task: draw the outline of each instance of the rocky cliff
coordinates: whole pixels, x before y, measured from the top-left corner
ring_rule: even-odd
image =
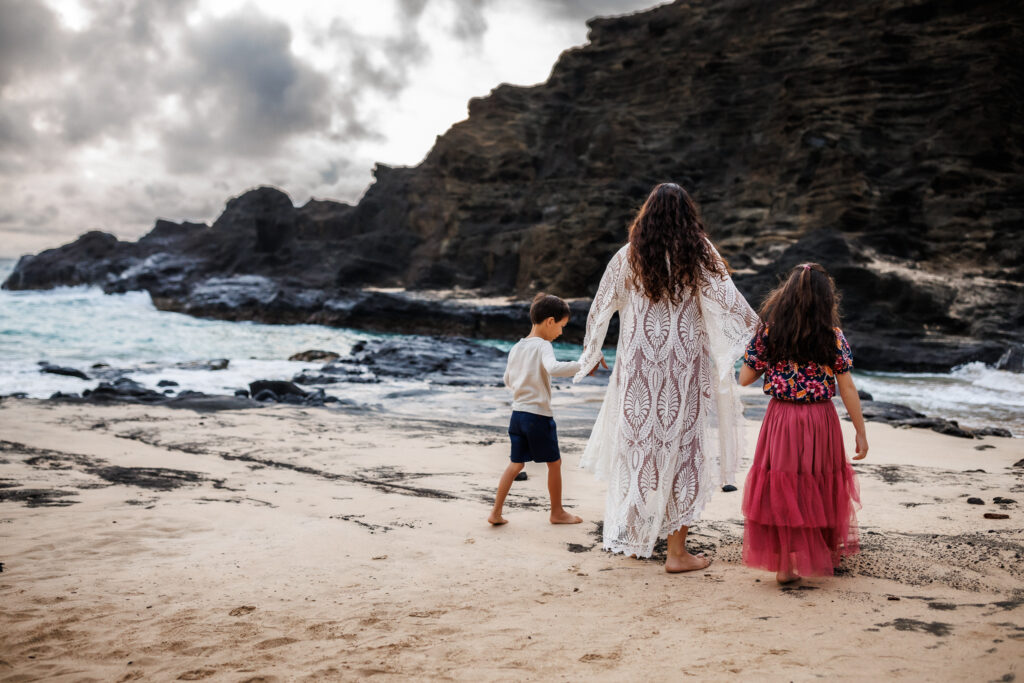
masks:
[[[1024,75],[1024,25],[1016,2],[995,0],[835,3],[824,0],[695,0],[669,4],[635,15],[590,21],[590,43],[562,54],[546,83],[528,88],[503,85],[469,104],[469,118],[453,126],[416,168],[375,168],[376,181],[356,206],[315,200],[297,209],[281,191],[264,187],[233,198],[213,226],[159,222],[150,234],[133,244],[90,232],[73,244],[22,259],[4,286],[13,289],[96,282],[111,291],[146,288],[160,307],[219,317],[287,322],[307,321],[401,330],[503,336],[519,332],[522,306],[487,307],[428,296],[424,290],[453,289],[526,297],[540,288],[571,298],[592,295],[607,259],[624,240],[629,220],[654,183],[671,180],[687,186],[701,205],[709,232],[736,270],[736,282],[755,304],[786,268],[807,259],[829,266],[844,293],[846,329],[863,368],[912,370],[943,369],[972,359],[996,362],[1024,337]],[[405,293],[370,291],[367,286],[405,288]]]

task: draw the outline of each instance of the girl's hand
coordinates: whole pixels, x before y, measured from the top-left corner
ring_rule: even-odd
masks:
[[[603,369],[608,369],[608,367],[602,353],[599,363],[594,366],[588,374],[589,376],[593,376],[599,366],[605,368]]]
[[[851,460],[861,460],[866,457],[868,450],[868,445],[866,435],[859,431],[855,436],[856,454]]]

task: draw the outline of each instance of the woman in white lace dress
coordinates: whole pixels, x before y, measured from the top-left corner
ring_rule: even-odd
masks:
[[[680,186],[669,183],[655,187],[629,229],[629,243],[616,253],[607,266],[591,308],[576,383],[603,360],[601,350],[610,319],[616,311],[620,317],[618,346],[606,396],[580,465],[608,482],[603,545],[608,550],[649,558],[658,539],[668,537],[667,572],[689,571],[706,567],[710,560],[690,554],[684,546],[688,528],[697,521],[716,486],[734,483],[741,445],[742,420],[733,369],[759,319],[729,278],[727,266],[706,236],[694,202]],[[717,421],[717,435],[709,430],[711,420]]]

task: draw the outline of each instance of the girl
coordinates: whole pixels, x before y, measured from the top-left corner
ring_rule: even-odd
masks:
[[[746,565],[776,571],[778,583],[788,583],[809,575],[830,575],[842,556],[857,553],[859,546],[854,505],[860,506],[856,476],[845,456],[839,419],[831,400],[837,389],[856,430],[854,461],[865,458],[868,448],[859,398],[849,371],[853,366],[851,351],[839,326],[838,299],[833,280],[821,265],[809,263],[797,266],[782,285],[769,294],[760,311],[762,322],[747,348],[739,382],[747,386],[764,374],[764,392],[772,397],[759,436],[753,464],[747,476],[743,504],[745,520],[743,560]]]

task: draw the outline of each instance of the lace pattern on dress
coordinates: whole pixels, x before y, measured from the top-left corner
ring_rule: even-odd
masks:
[[[729,278],[707,273],[699,296],[687,296],[678,304],[651,301],[633,286],[626,245],[609,262],[590,310],[579,371],[573,381],[579,382],[598,362],[610,319],[617,310],[620,316],[620,330],[615,363],[603,403],[580,464],[608,483],[604,529],[605,549],[650,557],[657,540],[697,521],[718,482],[734,482],[739,460],[742,417],[732,369],[756,325],[757,317]],[[708,420],[717,415],[719,448],[709,449]]]

